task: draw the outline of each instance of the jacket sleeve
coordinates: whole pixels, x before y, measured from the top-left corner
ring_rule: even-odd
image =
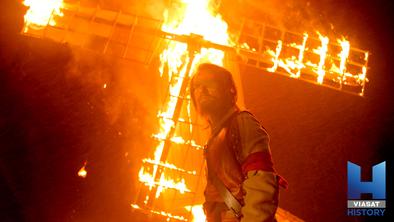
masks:
[[[275,221],[275,215],[278,204],[278,193],[279,188],[276,174],[273,169],[273,164],[271,158],[271,154],[269,146],[269,137],[266,131],[256,119],[249,112],[242,112],[238,117],[238,123],[242,150],[240,151],[241,156],[240,160],[245,175],[245,179],[242,185],[244,193],[244,205],[242,208],[243,219],[242,217],[241,222],[271,222]]]
[[[278,188],[276,174],[272,172],[258,170],[254,171],[249,171],[245,180],[243,184],[244,193],[244,205],[242,208],[242,212],[243,216],[240,222],[271,222],[275,221],[275,214],[277,209],[278,203]]]

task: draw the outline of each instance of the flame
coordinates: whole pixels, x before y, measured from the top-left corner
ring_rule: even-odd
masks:
[[[87,172],[85,168],[87,163],[87,161],[85,161],[83,166],[82,166],[78,172],[78,176],[84,178],[88,177],[87,176]]]
[[[329,38],[320,34],[318,31],[317,33],[321,42],[321,46],[317,49],[314,49],[314,52],[318,54],[319,54],[320,58],[317,68],[317,73],[318,77],[317,78],[317,82],[320,84],[322,84],[324,79],[325,73],[325,69],[324,67],[328,49]]]
[[[198,150],[202,150],[203,148],[203,146],[199,145],[193,140],[186,140],[183,138],[179,136],[175,136],[171,138],[170,137],[170,141],[177,144],[190,145],[194,148]],[[165,139],[163,134],[155,134],[151,136],[154,137],[152,138],[159,140],[167,140]],[[190,123],[191,123],[190,110],[190,103],[187,104],[189,123]],[[191,132],[192,128],[191,130],[192,125],[190,124],[190,129],[189,129]],[[178,121],[181,122],[185,122],[183,121]]]
[[[279,58],[282,48],[282,41],[280,40],[278,40],[277,44],[276,51],[274,52],[270,50],[267,51],[267,53],[273,57],[272,60],[274,65],[270,68],[266,69],[270,72],[275,72],[277,69],[280,61]]]
[[[278,40],[275,52],[269,49],[265,52],[272,57],[271,61],[273,62],[273,66],[269,68],[267,68],[267,71],[272,72],[276,72],[278,67],[280,67],[284,69],[289,73],[291,77],[295,78],[299,78],[301,73],[301,69],[305,67],[303,63],[303,59],[306,45],[306,42],[308,38],[308,34],[304,33],[303,41],[301,45],[296,45],[298,44],[293,43],[286,45],[286,46],[298,49],[299,52],[297,57],[293,56],[284,59],[282,58],[278,58],[281,56],[281,52],[283,47],[283,43],[282,40]],[[293,71],[296,70],[296,72]]]
[[[146,158],[142,162],[154,165],[148,172],[143,165],[140,170],[139,175],[139,180],[149,187],[150,191],[155,185],[156,189],[155,198],[159,197],[161,193],[167,189],[173,189],[178,190],[181,194],[190,191],[184,178],[172,179],[165,175],[165,170],[159,170],[159,167],[196,175],[196,171],[191,171],[185,170],[167,162],[163,162],[162,157],[165,143],[170,141],[174,144],[187,144],[197,149],[202,149],[194,140],[188,140],[179,135],[173,135],[175,125],[177,121],[191,123],[191,111],[190,96],[186,96],[188,100],[179,100],[185,98],[185,91],[181,88],[191,76],[190,75],[198,64],[204,62],[208,62],[223,66],[224,52],[222,51],[210,48],[191,48],[194,46],[175,41],[168,40],[168,47],[164,49],[160,55],[161,64],[159,68],[161,76],[168,75],[170,87],[168,100],[163,109],[159,111],[157,116],[160,124],[160,131],[152,136],[160,142],[155,150],[153,159]],[[170,16],[170,12],[167,9],[164,13],[165,21],[162,26],[163,31],[169,33],[186,36],[197,36],[207,41],[223,45],[232,45],[227,30],[227,24],[221,19],[220,15],[216,14],[210,0],[197,1],[189,0],[183,0],[183,11],[179,11],[175,16]],[[190,208],[194,216],[194,221],[205,221],[205,216],[201,205]],[[180,102],[186,101],[186,117],[182,118],[175,113],[179,106]],[[154,212],[151,210],[152,213],[159,214],[167,217],[167,219],[173,219],[183,220],[183,217],[175,217],[169,213],[161,211]],[[150,196],[146,194],[144,204],[148,204]],[[192,124],[189,124],[189,130],[192,131]],[[193,61],[191,61],[190,55],[193,55]],[[189,70],[186,64],[190,63]]]
[[[148,211],[154,214],[161,215],[167,217],[167,221],[171,221],[169,220],[172,219],[183,221],[188,221],[185,217],[171,214],[172,213],[168,213],[163,211],[152,210],[150,210]],[[142,210],[142,208],[136,204],[131,204],[131,206],[133,209],[137,209]]]
[[[292,75],[292,77],[299,78],[301,74],[301,69],[305,67],[303,63],[304,55],[306,47],[306,43],[308,39],[309,35],[306,33],[304,33],[303,38],[303,42],[301,46],[299,46],[298,64],[298,70],[296,74],[294,75]]]
[[[196,175],[198,173],[195,171],[191,171],[180,168],[173,164],[171,164],[167,162],[163,163],[164,162],[156,162],[155,160],[149,159],[143,159],[143,163],[149,163],[154,165],[158,165],[164,167],[168,169],[170,169],[178,171],[192,175]]]
[[[186,35],[195,34],[203,36],[204,39],[215,43],[226,45],[232,44],[227,32],[227,23],[223,21],[220,15],[215,13],[215,10],[210,0],[202,0],[198,1],[188,0],[183,0],[184,8],[185,6],[183,13],[179,13],[177,17],[173,18],[169,18],[169,11],[165,11],[164,16],[166,22],[162,25],[162,30],[168,32],[181,35]],[[168,47],[161,55],[162,67],[167,62],[170,69],[170,74],[179,73],[181,65],[186,62],[184,58],[188,55],[187,44],[171,41]],[[195,63],[208,62],[219,65],[223,65],[224,52],[214,49],[209,49],[203,48],[200,53],[196,56]]]
[[[293,78],[301,78],[301,73],[302,69],[306,69],[316,74],[316,83],[322,84],[326,75],[326,71],[333,75],[327,78],[335,82],[339,82],[341,87],[344,84],[354,85],[357,84],[362,87],[361,91],[359,95],[363,95],[365,83],[369,81],[366,77],[369,54],[368,52],[364,52],[364,64],[359,64],[357,65],[360,69],[359,73],[350,73],[347,69],[348,60],[351,49],[350,42],[346,39],[344,37],[336,39],[337,46],[339,46],[341,50],[338,54],[330,54],[328,45],[330,41],[328,37],[316,32],[318,36],[318,40],[320,41],[320,47],[309,49],[306,47],[308,39],[310,39],[308,34],[304,32],[301,44],[291,43],[285,43],[281,40],[277,41],[276,47],[275,51],[269,48],[263,52],[266,57],[267,55],[271,63],[273,65],[265,70],[271,72],[282,72],[277,68],[281,68]],[[306,52],[314,54],[319,57],[318,63],[314,63],[309,60],[304,62]],[[293,53],[284,55],[283,50],[284,47],[296,49],[298,50],[298,54]],[[241,43],[239,48],[254,51],[248,45],[247,43]],[[326,60],[330,59],[331,63],[331,67],[327,69]],[[339,61],[338,65],[332,61]]]
[[[165,176],[163,172],[160,172],[161,176],[157,176],[159,166],[177,170],[184,171],[171,164],[161,162],[165,141],[169,140],[177,144],[189,144],[198,147],[193,140],[186,140],[180,136],[169,135],[170,131],[175,125],[174,118],[180,118],[174,116],[176,105],[181,95],[181,87],[184,80],[190,77],[185,64],[190,63],[188,44],[168,40],[168,46],[160,55],[161,64],[159,70],[162,77],[164,74],[164,68],[168,68],[168,74],[170,82],[169,100],[162,110],[158,114],[159,119],[160,123],[160,131],[152,137],[161,140],[155,150],[153,159],[145,159],[144,162],[149,162],[154,164],[152,173],[145,172],[144,167],[140,168],[139,180],[151,188],[157,185],[156,198],[159,198],[161,192],[168,188],[176,189],[182,193],[190,191],[186,186],[183,178],[177,180],[177,182]],[[231,45],[227,31],[227,25],[215,11],[210,0],[197,1],[189,0],[182,0],[182,10],[174,16],[170,16],[170,12],[167,9],[164,13],[165,21],[162,26],[163,31],[179,35],[197,35],[202,36],[205,40],[224,45]],[[223,66],[224,52],[215,49],[207,48],[203,48],[195,52],[191,70],[197,65],[202,62],[208,62]],[[187,121],[191,122],[190,113],[190,100],[187,104]],[[185,171],[189,173],[196,174],[195,171]],[[155,178],[161,179],[155,182]],[[190,130],[193,128],[190,123]],[[149,197],[147,196],[145,200],[147,201]],[[182,122],[186,119],[180,119]]]
[[[25,21],[25,24],[23,32],[26,33],[30,27],[35,29],[42,28],[48,25],[52,26],[56,25],[56,20],[55,22],[54,16],[63,16],[61,9],[64,5],[63,4],[63,0],[24,0],[23,4],[29,7],[24,17]]]
[[[341,58],[340,62],[339,73],[343,74],[346,70],[346,65],[347,59],[349,55],[350,49],[350,42],[343,38],[340,40],[339,38],[337,41],[341,46],[342,49],[340,53],[339,54],[340,58]]]
[[[206,220],[206,216],[203,209],[203,207],[200,203],[200,205],[186,206],[185,207],[187,210],[192,212],[193,218],[192,222],[205,222]]]
[[[243,61],[252,61],[249,65],[253,64],[258,58],[259,63],[255,65],[261,68],[263,64],[268,64],[272,63],[272,67],[267,69],[268,71],[281,73],[293,78],[300,78],[312,82],[310,78],[301,78],[301,70],[306,74],[312,74],[316,76],[315,83],[341,89],[343,85],[353,86],[357,89],[362,88],[360,95],[363,96],[365,85],[368,81],[367,77],[368,65],[368,51],[350,47],[350,42],[344,38],[338,39],[330,39],[316,31],[317,36],[310,37],[304,32],[302,42],[297,40],[295,44],[286,42],[286,33],[302,38],[302,34],[293,33],[278,27],[269,26],[283,33],[279,39],[268,39],[261,33],[246,33],[249,37],[256,38],[260,43],[256,48],[250,47],[247,42],[238,42],[237,45],[230,41],[227,34],[227,25],[215,11],[215,6],[212,2],[221,4],[219,1],[202,0],[198,1],[188,0],[170,1],[169,2],[181,9],[174,13],[170,13],[168,9],[164,13],[165,21],[161,27],[163,31],[179,35],[195,34],[209,41],[223,45],[234,46],[235,51],[239,53],[247,51],[249,53],[241,54]],[[22,32],[37,35],[52,35],[52,33],[42,32],[36,32],[37,29],[42,29],[47,26],[61,26],[56,21],[58,17],[71,16],[71,13],[63,15],[62,9],[72,10],[79,10],[80,5],[74,7],[69,3],[65,3],[61,0],[23,0],[23,4],[29,7],[25,15],[25,25]],[[169,42],[169,47],[162,52],[160,56],[162,62],[160,66],[161,75],[164,75],[164,67],[169,68],[168,76],[172,79],[172,74],[177,73],[177,78],[185,77],[185,63],[189,60],[187,50],[187,44],[183,43]],[[202,48],[195,61],[193,67],[198,63],[204,61],[222,65],[224,53],[214,49]],[[310,39],[320,41],[320,47],[309,50],[306,46]],[[265,41],[278,43],[276,49],[264,49]],[[306,61],[312,53],[319,56],[319,62]],[[288,55],[288,47],[299,50],[296,54]],[[330,52],[332,48],[336,49],[339,45],[342,50],[339,54]],[[172,119],[171,113],[163,109],[162,115],[169,114],[166,118]],[[176,95],[176,80],[172,80],[172,84]],[[365,53],[365,63],[359,60],[363,53]],[[245,30],[242,26],[238,37],[242,36]],[[323,83],[324,79],[329,80],[337,84]],[[266,24],[255,24],[262,27],[263,31]],[[108,18],[102,18],[108,22],[113,22]],[[64,21],[72,22],[74,19],[65,19]],[[94,10],[85,6],[84,10]],[[107,88],[109,84],[104,84],[103,89]],[[83,34],[94,34],[94,32],[88,32]],[[62,30],[67,33],[71,30]],[[64,39],[60,41],[68,41]],[[353,61],[352,59],[359,58]]]

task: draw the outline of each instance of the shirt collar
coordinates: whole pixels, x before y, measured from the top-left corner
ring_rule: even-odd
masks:
[[[239,108],[236,106],[234,106],[230,108],[217,123],[213,126],[211,126],[211,137],[214,136],[220,132],[220,131],[223,127],[223,125],[234,113],[239,111]]]

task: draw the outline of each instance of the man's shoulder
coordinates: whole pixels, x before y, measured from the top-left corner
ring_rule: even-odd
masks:
[[[261,122],[257,119],[255,115],[248,110],[239,110],[236,117],[238,124],[249,124],[258,125],[262,126]]]
[[[261,121],[258,120],[255,115],[248,110],[241,110],[237,112],[236,120],[238,127],[241,132],[246,131],[252,131],[256,132],[257,131],[264,134],[268,134],[266,129],[261,122]]]
[[[240,142],[240,150],[243,150],[239,154],[239,161],[242,162],[251,154],[257,152],[264,152],[269,151],[269,136],[265,129],[262,125],[250,111],[246,110],[242,110],[237,113],[236,119],[238,124],[236,124]]]
[[[246,109],[242,109],[244,110],[239,110],[238,112],[238,116],[249,116],[254,117],[254,114],[250,111]]]

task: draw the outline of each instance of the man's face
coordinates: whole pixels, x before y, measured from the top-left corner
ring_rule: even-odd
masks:
[[[207,72],[200,72],[196,74],[193,80],[194,91],[193,91],[195,99],[196,107],[199,112],[204,115],[210,115],[216,112],[220,112],[222,108],[223,110],[224,91],[218,81],[214,76],[214,74]]]

